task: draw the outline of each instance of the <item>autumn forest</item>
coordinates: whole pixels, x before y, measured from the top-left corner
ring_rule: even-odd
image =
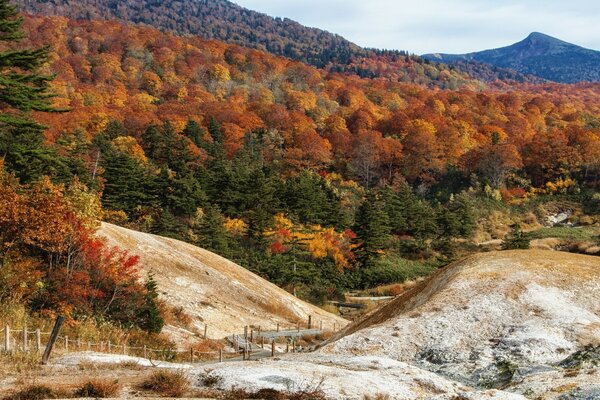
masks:
[[[511,75],[507,81],[480,79],[486,71],[471,76],[428,63],[417,63],[407,55],[382,53],[335,68],[322,69],[256,49],[111,21],[76,21],[63,17],[24,16],[23,29],[27,37],[16,43],[4,40],[3,49],[48,47],[44,62],[34,68],[49,79],[48,109],[16,107],[45,127],[41,130],[3,123],[0,135],[2,174],[0,181],[1,260],[2,264],[0,302],[16,295],[33,310],[45,312],[60,310],[72,316],[94,315],[149,331],[161,331],[161,310],[152,276],[139,276],[136,257],[108,247],[92,235],[99,220],[186,241],[223,255],[307,300],[320,305],[350,289],[364,289],[423,276],[474,249],[468,244],[483,217],[492,211],[507,210],[525,215],[532,204],[559,199],[579,204],[592,215],[600,211],[600,84],[515,83]],[[3,100],[2,113],[16,108]]]

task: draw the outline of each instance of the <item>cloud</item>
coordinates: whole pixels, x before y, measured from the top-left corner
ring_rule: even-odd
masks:
[[[461,53],[505,46],[523,39],[531,32],[538,31],[586,47],[600,50],[600,1],[594,0],[422,0],[304,0],[235,0],[242,6],[274,16],[287,17],[309,26],[318,27],[341,35],[361,46],[405,50],[419,54],[432,52]]]

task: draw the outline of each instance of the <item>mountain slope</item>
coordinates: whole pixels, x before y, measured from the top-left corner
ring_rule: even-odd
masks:
[[[525,74],[530,74],[553,81],[564,83],[573,83],[586,81],[595,82],[600,81],[600,52],[571,44],[541,33],[534,32],[522,41],[506,47],[478,52],[457,55],[449,54],[429,54],[422,56],[427,59],[440,62],[453,63],[464,60],[481,62],[504,68],[509,68]]]
[[[583,389],[600,391],[600,385],[590,386],[584,377],[565,376],[564,369],[577,368],[588,371],[588,382],[600,382],[599,356],[581,357],[584,349],[600,351],[600,258],[559,252],[529,250],[480,254],[446,267],[422,285],[399,297],[339,334],[339,339],[323,348],[324,353],[381,356],[410,363],[464,383],[481,387],[502,387],[506,390],[538,397],[564,385],[571,385],[569,390]]]
[[[318,325],[322,321],[325,329],[332,329],[335,323],[340,328],[346,321],[298,299],[282,289],[261,278],[240,266],[206,250],[176,240],[130,230],[103,222],[97,235],[107,238],[110,245],[117,246],[141,257],[141,263],[147,271],[152,271],[159,287],[161,298],[174,307],[180,307],[192,317],[192,323],[198,332],[202,332],[204,324],[208,324],[208,337],[213,338],[220,338],[233,333],[240,333],[245,325],[260,326],[264,329],[274,329],[278,322],[282,327],[293,327],[298,322],[307,321],[309,314]],[[192,333],[166,326],[165,331],[184,341]]]
[[[16,4],[26,13],[47,16],[62,16],[77,20],[116,20],[149,26],[183,35],[198,35],[205,38],[220,40],[230,44],[236,44],[261,50],[336,72],[356,73],[362,76],[380,76],[399,81],[454,89],[468,84],[482,86],[478,80],[452,68],[428,62],[419,56],[400,51],[384,51],[362,48],[340,36],[320,29],[307,27],[289,19],[274,18],[262,13],[243,8],[227,0],[129,0],[125,2],[114,0],[15,0]]]
[[[347,62],[351,56],[367,54],[363,49],[340,36],[319,29],[306,27],[289,19],[273,18],[268,15],[246,9],[226,0],[136,0],[124,2],[116,0],[86,0],[80,1],[58,0],[16,0],[23,11],[36,14],[64,16],[75,19],[113,19],[151,26],[181,34],[202,36],[206,38],[222,40],[231,43],[254,47],[322,67],[331,62]]]

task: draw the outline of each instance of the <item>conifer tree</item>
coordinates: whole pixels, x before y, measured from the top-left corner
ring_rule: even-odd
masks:
[[[206,249],[225,257],[229,254],[228,234],[224,226],[224,218],[217,206],[209,205],[204,208],[204,215],[198,227],[196,228],[195,233],[199,236],[198,245]]]
[[[527,234],[522,231],[520,224],[516,223],[510,226],[511,230],[509,234],[505,237],[502,243],[502,250],[523,249],[530,249],[530,238]]]
[[[22,31],[23,18],[18,15],[17,8],[7,0],[0,0],[0,41],[3,49],[0,53],[0,158],[4,159],[6,167],[18,173],[20,179],[24,182],[35,180],[43,175],[58,176],[63,180],[70,179],[68,163],[54,151],[45,146],[42,134],[44,127],[33,119],[30,114],[33,111],[51,112],[60,111],[52,107],[51,100],[53,96],[49,90],[49,85],[54,76],[42,74],[39,69],[48,59],[48,47],[33,49],[20,47],[18,42],[26,36]]]
[[[194,144],[200,148],[203,148],[205,145],[203,137],[204,135],[204,130],[197,122],[193,120],[189,120],[186,125],[182,133],[191,140]]]
[[[355,224],[353,230],[357,236],[356,240],[358,244],[356,251],[357,259],[362,266],[372,266],[374,262],[382,255],[388,244],[390,230],[388,216],[383,209],[382,205],[373,192],[370,192],[358,210],[356,216]]]
[[[8,49],[0,52],[0,126],[21,127],[41,131],[45,128],[36,122],[27,113],[31,111],[42,111],[49,112],[58,110],[52,107],[51,100],[53,96],[49,91],[49,85],[53,77],[39,72],[39,68],[47,61],[49,48],[27,49],[18,48],[17,42],[26,36],[21,30],[23,18],[18,15],[17,8],[7,0],[0,0],[0,42],[3,42]]]

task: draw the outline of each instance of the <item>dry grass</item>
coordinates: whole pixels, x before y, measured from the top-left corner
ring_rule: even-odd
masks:
[[[220,350],[224,349],[225,347],[224,343],[221,341],[210,339],[204,339],[199,342],[194,344],[192,348],[194,352],[194,357],[203,360],[214,360]]]
[[[10,373],[22,375],[37,371],[41,369],[41,355],[33,352],[24,353],[22,352],[17,352],[9,354],[1,352],[0,355],[0,376],[2,373],[6,374]]]
[[[70,397],[68,393],[61,389],[57,389],[47,385],[30,385],[4,398],[4,400],[37,400],[54,399]]]
[[[179,326],[185,328],[189,328],[192,326],[193,320],[192,316],[186,312],[184,306],[177,306],[169,307],[166,303],[162,303],[163,308],[165,317],[165,324],[168,325]]]
[[[255,299],[258,306],[259,307],[268,313],[270,313],[281,317],[291,322],[303,322],[292,310],[285,305],[278,301],[264,301],[261,299]]]
[[[152,374],[140,383],[139,388],[143,390],[152,392],[163,397],[181,397],[188,391],[190,384],[189,380],[185,373],[181,370],[177,371],[158,370],[152,373]]]
[[[102,379],[94,378],[96,379],[87,380],[82,384],[78,386],[74,393],[78,397],[101,398],[106,398],[113,397],[116,395],[120,388],[118,380],[114,380]]]
[[[391,396],[388,394],[380,393],[378,393],[374,395],[369,395],[367,394],[363,396],[363,399],[366,400],[391,400]]]

